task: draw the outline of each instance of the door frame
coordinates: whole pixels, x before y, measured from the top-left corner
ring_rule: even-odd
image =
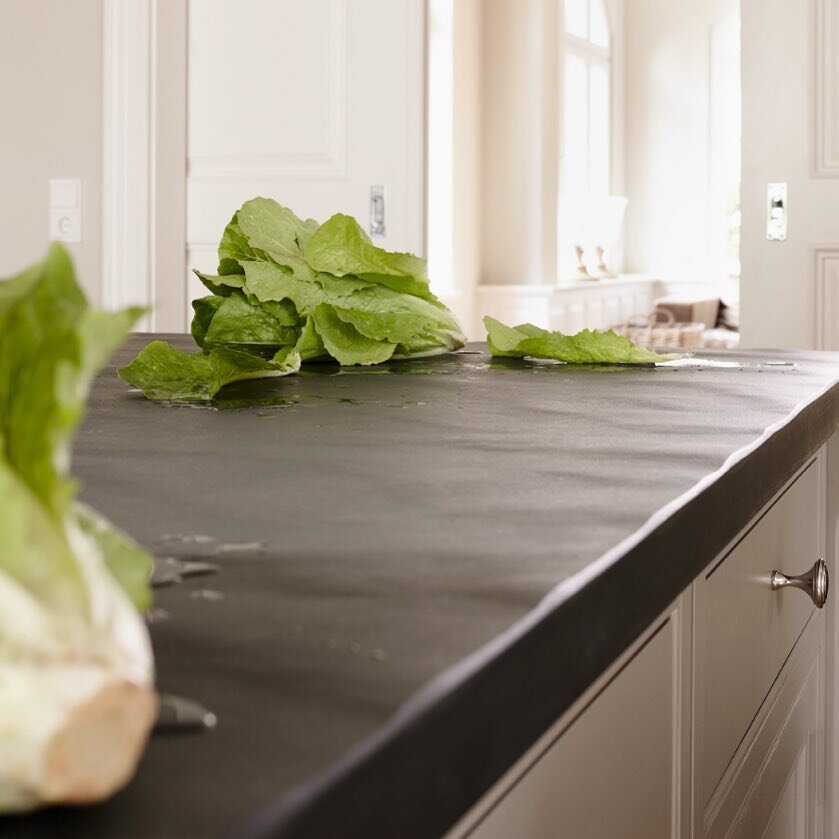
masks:
[[[142,304],[149,312],[139,325],[141,330],[181,332],[185,330],[186,291],[183,279],[185,271],[186,208],[188,0],[103,0],[103,183],[102,226],[102,300],[107,309]]]

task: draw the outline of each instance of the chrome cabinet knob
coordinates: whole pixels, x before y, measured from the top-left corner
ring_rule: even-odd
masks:
[[[798,588],[808,593],[817,608],[822,608],[826,602],[829,585],[829,578],[827,566],[823,559],[819,558],[809,571],[797,576],[788,576],[777,570],[773,570],[770,583],[772,591],[788,587]]]

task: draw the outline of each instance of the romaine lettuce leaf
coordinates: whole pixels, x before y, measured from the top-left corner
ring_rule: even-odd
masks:
[[[157,340],[146,346],[130,364],[118,370],[120,377],[129,384],[142,390],[149,399],[180,401],[206,401],[212,399],[223,386],[240,380],[288,375],[297,371],[300,365],[300,356],[293,347],[283,347],[269,360],[241,349],[221,348],[211,350],[208,354],[198,353],[192,354],[179,351],[162,341]]]
[[[226,383],[245,378],[287,374],[302,362],[329,356],[344,365],[380,363],[392,357],[411,358],[451,351],[465,345],[465,335],[453,314],[429,291],[425,260],[409,254],[388,252],[375,246],[353,218],[338,213],[322,225],[301,218],[271,199],[257,198],[247,202],[233,215],[220,240],[218,276],[195,272],[212,294],[193,301],[192,337],[206,355],[181,353],[156,341],[119,373],[131,384],[141,388],[149,399],[210,400]],[[222,350],[261,356],[259,361],[215,355]]]
[[[223,299],[207,325],[202,341],[196,343],[208,350],[228,344],[239,346],[249,344],[276,347],[294,345],[299,337],[300,330],[296,325],[296,317],[293,325],[284,323],[274,315],[274,310],[285,315],[285,308],[280,304],[273,304],[271,308],[264,306],[250,304],[243,294],[237,292]]]
[[[372,339],[363,335],[351,324],[341,319],[333,306],[323,303],[317,307],[311,315],[316,331],[320,336],[327,352],[342,365],[369,365],[386,361],[393,355],[397,344]]]
[[[602,332],[585,329],[578,333],[570,336],[542,329],[531,324],[509,327],[490,317],[484,317],[484,323],[488,333],[487,340],[492,355],[503,357],[529,357],[549,359],[576,364],[650,364],[681,358],[682,354],[660,354],[636,344],[626,337],[617,335],[613,330]]]
[[[90,309],[75,277],[70,259],[64,247],[52,245],[44,260],[11,279],[0,282],[0,576],[7,574],[51,610],[84,614],[87,608],[87,584],[68,534],[75,517],[75,482],[69,477],[70,447],[73,434],[84,413],[85,400],[93,378],[142,313],[138,308],[112,313]],[[152,562],[146,553],[136,548],[128,562],[139,579],[147,577]],[[132,586],[135,602],[147,600],[148,584]]]
[[[321,225],[310,237],[304,248],[305,259],[313,270],[339,277],[350,275],[386,286],[398,292],[414,295],[429,300],[437,300],[429,289],[425,261],[411,254],[390,252],[375,246],[354,218],[343,214],[336,214]]]

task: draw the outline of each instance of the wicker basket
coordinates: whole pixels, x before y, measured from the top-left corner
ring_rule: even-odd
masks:
[[[633,315],[623,323],[612,328],[616,333],[630,338],[634,342],[646,347],[683,348],[701,348],[705,324],[697,322],[676,322],[671,312],[665,309],[660,309],[647,315]]]

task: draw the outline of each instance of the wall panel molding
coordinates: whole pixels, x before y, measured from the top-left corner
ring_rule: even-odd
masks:
[[[186,38],[187,0],[103,0],[103,116],[102,277],[103,305],[109,309],[141,304],[150,310],[136,328],[145,330],[176,331],[183,330],[184,289],[170,279],[183,274],[185,226],[186,96]]]
[[[814,177],[830,177],[839,178],[839,0],[814,0],[815,6],[814,56],[815,94],[813,128],[815,136],[813,173]]]
[[[816,332],[816,348],[823,350],[839,350],[839,243],[832,245],[817,246],[813,249],[814,273],[816,288],[815,328]]]
[[[329,0],[326,46],[321,55],[328,63],[327,113],[328,117],[325,149],[320,151],[306,151],[253,155],[238,154],[190,155],[188,175],[191,180],[201,180],[223,178],[233,179],[300,178],[341,178],[347,175],[347,151],[348,137],[346,101],[347,97],[347,0]]]

